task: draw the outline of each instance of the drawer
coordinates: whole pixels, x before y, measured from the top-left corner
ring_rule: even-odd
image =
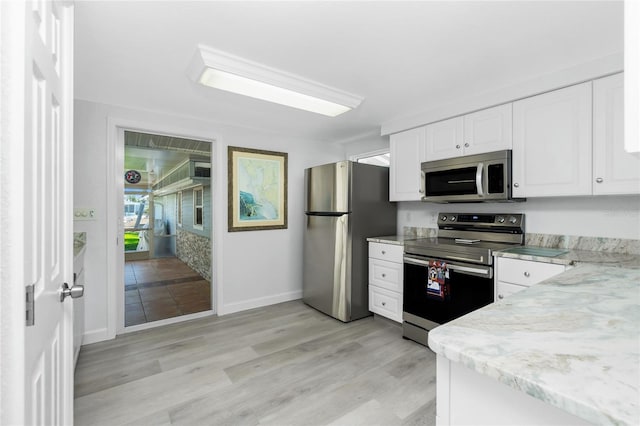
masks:
[[[402,295],[385,289],[369,285],[369,310],[372,312],[398,322],[402,322]]]
[[[403,245],[398,245],[388,244],[369,242],[369,257],[392,262],[403,263]]]
[[[513,294],[523,290],[527,288],[527,286],[508,283],[499,281],[496,287],[496,294],[495,301],[503,300]]]
[[[540,282],[561,273],[565,271],[565,266],[561,265],[539,262],[529,261],[499,257],[497,264],[497,281],[505,282],[529,286]]]
[[[375,285],[396,292],[402,293],[403,285],[403,264],[371,258],[369,260],[369,284]]]

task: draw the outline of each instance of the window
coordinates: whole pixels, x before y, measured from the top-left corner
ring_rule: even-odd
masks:
[[[194,220],[194,227],[203,228],[203,188],[201,187],[193,190],[193,198]]]
[[[388,149],[376,151],[351,156],[352,161],[355,161],[359,163],[363,163],[380,166],[389,167],[390,159],[390,154]]]
[[[177,215],[176,213],[177,219],[177,225],[181,227],[182,225],[182,195],[183,195],[181,191],[177,193],[177,202],[176,200],[177,206]]]

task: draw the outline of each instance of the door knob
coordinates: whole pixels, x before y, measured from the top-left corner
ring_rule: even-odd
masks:
[[[83,296],[84,292],[84,285],[74,285],[70,288],[67,283],[63,283],[60,295],[60,302],[64,301],[66,297],[70,296],[70,297],[75,299]]]

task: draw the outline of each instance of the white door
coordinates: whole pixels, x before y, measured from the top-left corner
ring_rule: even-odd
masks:
[[[431,161],[456,157],[464,155],[463,138],[463,117],[456,117],[427,125],[426,128],[426,155],[426,161]]]
[[[513,103],[513,158],[512,169],[514,197],[533,197],[583,195],[591,195],[592,191],[591,179],[592,171],[592,98],[591,81],[521,100]]]
[[[424,127],[420,127],[391,135],[390,140],[390,162],[389,195],[390,201],[419,201],[424,194],[421,170],[421,162],[424,161]]]
[[[3,151],[3,163],[17,172],[8,177],[12,186],[22,189],[22,196],[13,200],[10,209],[3,205],[2,217],[17,217],[9,209],[18,210],[22,217],[13,220],[11,234],[22,238],[19,253],[13,253],[9,273],[25,286],[21,300],[14,301],[24,310],[26,290],[33,285],[33,323],[16,324],[2,314],[3,328],[6,320],[16,331],[8,342],[3,339],[2,345],[11,344],[13,351],[22,355],[12,359],[12,369],[18,372],[11,377],[11,388],[17,392],[10,396],[2,394],[2,406],[11,412],[2,422],[32,425],[73,424],[73,334],[72,302],[69,297],[62,303],[60,297],[63,283],[73,284],[72,174],[73,72],[73,7],[67,2],[40,1],[35,2],[2,2],[2,36],[6,35],[4,24],[13,28],[10,36],[2,41],[3,71],[10,71],[12,87],[6,88],[3,77],[3,114],[12,112],[8,120],[14,131],[8,133],[3,126],[3,144],[23,144],[22,150]],[[2,241],[3,252],[12,242]],[[5,43],[13,43],[19,50],[10,47]],[[4,104],[9,97],[12,104]]]
[[[593,81],[593,114],[594,124],[593,147],[593,195],[610,194],[640,194],[640,153],[630,153],[625,150],[624,135],[624,78],[622,73],[614,75]]]
[[[512,148],[512,104],[508,103],[479,111],[464,116],[464,154],[468,155],[484,153]]]

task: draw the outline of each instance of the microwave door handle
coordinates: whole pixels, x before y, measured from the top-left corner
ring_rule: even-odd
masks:
[[[424,170],[421,170],[421,177],[420,188],[419,192],[424,195],[425,194],[426,184],[426,174]]]
[[[480,198],[484,196],[483,189],[483,185],[482,181],[484,164],[481,162],[477,164],[476,177],[476,182],[477,194]]]

